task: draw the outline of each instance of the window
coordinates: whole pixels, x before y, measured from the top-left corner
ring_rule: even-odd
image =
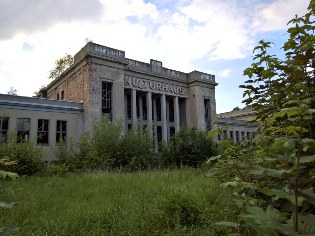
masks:
[[[206,130],[211,130],[211,108],[210,99],[205,98],[204,101],[205,117]]]
[[[161,99],[160,97],[156,97],[156,111],[157,121],[161,121]]]
[[[58,120],[57,119],[56,135],[56,142],[60,142],[62,140],[66,141],[67,129],[67,123],[66,121]]]
[[[242,130],[241,135],[242,141],[245,141],[245,132],[243,131]]]
[[[57,95],[57,100],[60,100],[60,97],[58,92]]]
[[[20,143],[29,140],[30,126],[30,118],[18,118],[17,121],[17,142]]]
[[[223,139],[227,139],[227,130],[223,130]]]
[[[61,98],[59,99],[64,100],[64,91],[61,91]]]
[[[234,139],[234,132],[232,131],[230,131],[230,137],[233,141]]]
[[[175,127],[170,127],[170,137],[172,137],[175,133]]]
[[[250,132],[247,132],[247,139],[250,140],[251,139],[250,134]]]
[[[131,95],[129,92],[127,95],[127,115],[128,119],[131,119],[131,115],[132,111],[131,106]]]
[[[48,144],[49,142],[49,120],[43,119],[39,119],[38,121],[37,138],[37,144]]]
[[[168,99],[169,105],[169,122],[174,122],[174,111],[175,113],[174,108],[174,103],[172,99],[170,99],[169,101]]]
[[[102,83],[102,113],[103,115],[107,115],[109,119],[112,119],[112,83],[111,83],[104,81]]]
[[[7,117],[0,117],[0,143],[5,142],[7,137],[8,128],[9,118]]]
[[[239,131],[236,131],[236,141],[237,143],[241,141],[240,140]]]
[[[142,106],[143,112],[143,120],[147,120],[147,103],[146,96],[142,96],[142,104],[143,108]]]

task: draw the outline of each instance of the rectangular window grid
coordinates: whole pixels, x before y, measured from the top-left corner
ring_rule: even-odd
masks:
[[[67,121],[57,120],[56,135],[56,142],[60,142],[61,140],[66,141],[67,131]]]
[[[103,114],[108,116],[111,120],[112,118],[112,83],[107,82],[103,81],[102,84],[102,112]]]
[[[30,126],[30,118],[17,118],[17,142],[19,143],[24,142],[29,140]]]
[[[9,118],[7,117],[0,117],[0,143],[6,142],[7,135],[8,131],[9,123]]]
[[[48,144],[49,142],[49,120],[45,119],[39,119],[38,122],[37,139],[37,144]]]

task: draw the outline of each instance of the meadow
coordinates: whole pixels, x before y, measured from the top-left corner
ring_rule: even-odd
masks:
[[[234,221],[239,213],[232,208],[232,193],[222,188],[216,179],[205,177],[203,169],[179,169],[128,173],[99,172],[83,173],[69,173],[63,176],[43,176],[21,177],[14,181],[5,181],[0,184],[13,188],[11,192],[0,195],[1,200],[15,202],[15,206],[10,209],[0,209],[1,226],[16,226],[20,228],[16,235],[98,235],[224,235],[228,233],[227,229],[215,227],[215,222],[222,221]]]

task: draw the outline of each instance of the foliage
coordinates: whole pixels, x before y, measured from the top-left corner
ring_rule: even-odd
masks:
[[[40,86],[42,87],[38,89],[40,90],[34,92],[34,94],[36,97],[40,97],[47,98],[47,87],[43,85],[44,86]]]
[[[245,89],[244,96],[244,104],[252,106],[258,115],[258,120],[262,123],[260,138],[256,140],[256,145],[250,145],[242,149],[232,145],[224,151],[221,159],[223,171],[228,174],[223,177],[231,180],[223,185],[235,189],[236,204],[245,211],[241,216],[240,224],[229,224],[244,233],[263,235],[287,235],[306,234],[310,235],[315,233],[314,221],[315,201],[314,185],[315,167],[315,142],[314,138],[315,114],[315,87],[314,70],[315,66],[314,33],[315,27],[314,23],[315,1],[311,0],[307,14],[302,17],[296,17],[288,23],[293,24],[288,30],[289,38],[283,47],[285,58],[281,59],[268,53],[271,43],[262,41],[254,50],[255,54],[253,64],[243,72],[250,78],[241,87]],[[222,224],[229,225],[227,221]]]
[[[11,86],[9,90],[7,92],[8,95],[17,95],[17,91],[19,91]]]
[[[122,135],[122,125],[121,121],[116,122],[112,122],[106,117],[104,117],[95,123],[89,136],[87,133],[82,135],[79,142],[71,141],[67,143],[61,142],[58,144],[55,152],[56,156],[61,163],[67,163],[69,170],[84,169],[116,170],[120,169],[133,171],[147,169],[153,164],[155,158],[155,154],[152,146],[153,142],[149,132],[150,128],[142,130],[139,126],[127,131],[125,135]]]
[[[6,171],[14,172],[20,175],[33,175],[41,172],[45,169],[45,165],[42,159],[43,157],[43,153],[41,147],[38,147],[35,143],[27,141],[19,143],[17,143],[15,135],[9,133],[7,142],[0,145],[0,156],[8,158],[10,161],[14,161],[17,165],[9,165],[2,168]]]
[[[55,61],[55,65],[54,69],[51,70],[49,74],[49,79],[54,79],[58,78],[61,74],[73,64],[73,56],[68,54],[64,54],[66,55]]]
[[[18,235],[119,235],[227,235],[229,229],[217,229],[213,222],[220,221],[234,221],[239,213],[230,206],[231,192],[221,187],[216,180],[205,178],[200,169],[182,169],[180,170],[146,171],[127,173],[103,172],[94,172],[75,174],[71,173],[64,176],[34,176],[26,178],[20,178],[16,181],[4,183],[4,186],[12,186],[15,190],[14,194],[8,192],[2,197],[20,203],[9,211],[0,212],[0,221],[6,225],[16,225],[21,228]]]
[[[215,144],[206,132],[199,130],[195,128],[181,128],[171,139],[169,144],[164,146],[162,149],[161,159],[164,166],[174,166],[178,167],[185,166],[197,167],[204,163],[209,157],[216,154],[216,148]]]
[[[16,162],[14,161],[9,160],[8,158],[2,157],[0,159],[0,181],[8,180],[9,179],[13,180],[18,178],[18,175],[15,173],[4,171],[3,168],[9,166],[16,165]],[[0,226],[0,235],[7,235],[18,230],[18,228],[14,226],[8,227],[4,227]],[[0,208],[11,208],[14,206],[14,202],[10,202],[6,201],[7,202],[0,201]],[[0,186],[0,195],[4,194],[6,192],[10,191],[10,189],[11,188],[7,187]]]

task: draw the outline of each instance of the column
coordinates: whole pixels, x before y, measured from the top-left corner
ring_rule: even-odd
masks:
[[[136,91],[137,90],[133,89],[131,91],[131,110],[132,108],[131,116],[132,126],[134,126],[137,122],[137,114],[136,99],[137,98],[136,95]]]
[[[167,141],[167,128],[166,111],[166,98],[165,94],[162,94],[161,97],[161,108],[163,109],[161,109],[162,130],[162,139],[165,141]]]
[[[175,128],[175,132],[178,132],[180,127],[179,114],[179,103],[178,98],[176,95],[173,100],[174,106],[174,118]]]

